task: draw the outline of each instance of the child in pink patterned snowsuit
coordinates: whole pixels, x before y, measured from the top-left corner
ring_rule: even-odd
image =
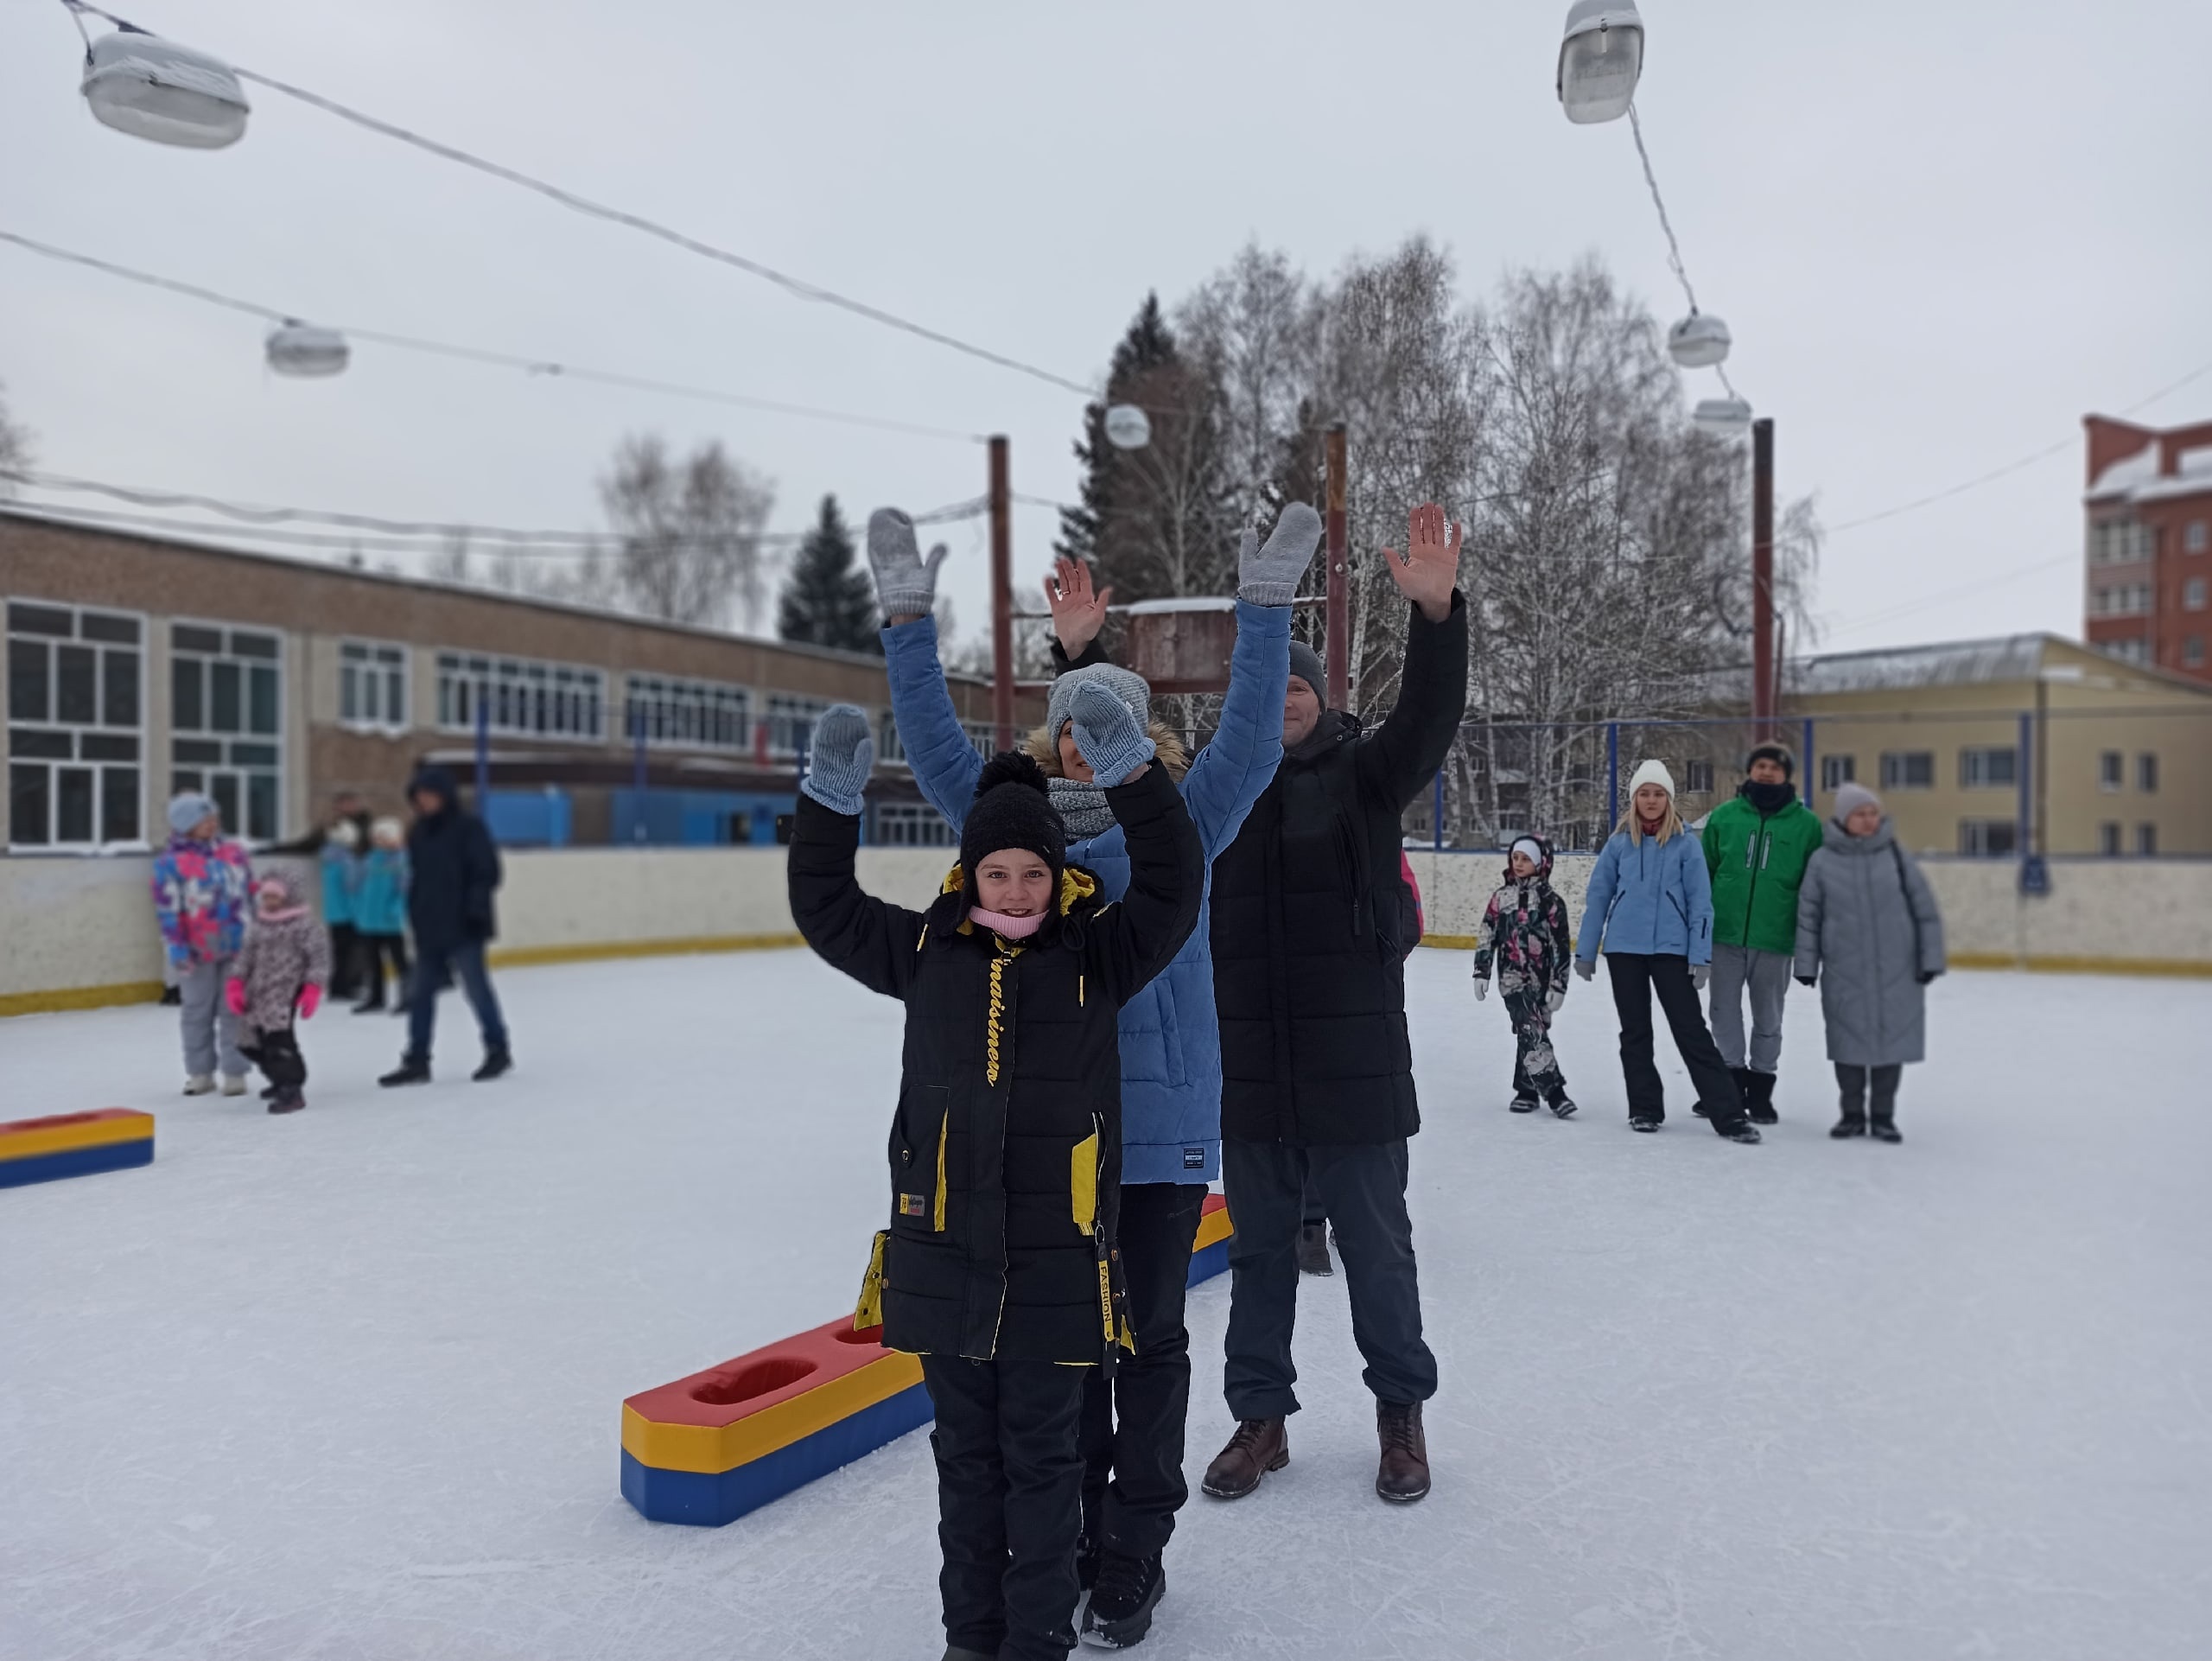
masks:
[[[1551,1020],[1565,999],[1574,948],[1565,903],[1548,885],[1554,860],[1550,845],[1541,837],[1523,835],[1512,843],[1503,881],[1487,905],[1478,932],[1474,972],[1478,1001],[1486,996],[1493,971],[1516,1038],[1515,1093],[1510,1110],[1519,1114],[1535,1111],[1541,1096],[1560,1119],[1574,1113],[1549,1035]]]
[[[302,899],[297,881],[283,872],[265,874],[256,886],[257,914],[226,989],[226,1005],[248,1028],[242,1052],[260,1066],[271,1083],[267,1094],[271,1114],[295,1111],[306,1105],[301,1091],[308,1073],[295,1029],[295,1018],[309,1019],[315,1015],[332,972],[332,955],[326,934]]]
[[[236,1020],[224,1009],[222,990],[226,971],[242,945],[251,875],[245,847],[224,837],[217,805],[205,794],[186,792],[168,805],[170,840],[154,862],[150,887],[168,959],[179,987],[188,1096],[212,1092],[219,1066],[225,1094],[244,1094],[247,1062],[238,1048]]]

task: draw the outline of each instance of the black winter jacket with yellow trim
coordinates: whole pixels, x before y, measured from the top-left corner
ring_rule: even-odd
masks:
[[[824,961],[906,1006],[901,1087],[888,1149],[893,1197],[891,1226],[880,1236],[856,1325],[872,1325],[878,1291],[885,1346],[894,1350],[976,1359],[1014,1356],[1074,1364],[1099,1362],[1123,1333],[1113,1263],[1121,1145],[1117,1010],[1169,963],[1196,926],[1205,883],[1202,845],[1173,780],[1158,767],[1104,793],[1127,837],[1132,880],[1122,901],[1102,905],[1095,879],[1075,867],[1064,873],[1058,912],[1028,941],[1009,942],[969,922],[957,875],[926,912],[908,911],[864,894],[854,875],[858,821],[801,796],[787,869],[792,916]]]

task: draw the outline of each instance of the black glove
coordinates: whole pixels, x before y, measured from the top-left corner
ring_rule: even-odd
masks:
[[[1925,987],[1937,978],[1942,971],[1923,971],[1916,976],[1917,984]]]
[[[1799,983],[1808,988],[1812,988],[1816,985],[1815,977],[1801,975],[1795,977]]]

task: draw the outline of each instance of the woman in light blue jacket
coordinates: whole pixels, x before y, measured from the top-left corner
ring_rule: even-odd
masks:
[[[1709,878],[1700,843],[1688,833],[1675,809],[1674,782],[1663,763],[1649,759],[1639,765],[1630,780],[1630,806],[1599,855],[1591,875],[1577,946],[1576,973],[1592,980],[1602,944],[1620,1023],[1620,1047],[1632,1130],[1655,1133],[1664,1120],[1663,1085],[1655,1063],[1651,999],[1656,995],[1698,1093],[1697,1112],[1730,1141],[1758,1143],[1761,1135],[1748,1121],[1737,1088],[1707,1027],[1699,996],[1709,976],[1713,915]]]
[[[1118,1017],[1122,1136],[1119,1238],[1136,1350],[1094,1385],[1085,1408],[1084,1586],[1093,1592],[1085,1628],[1112,1648],[1141,1638],[1164,1585],[1160,1558],[1187,1491],[1181,1469],[1190,1373],[1183,1293],[1206,1185],[1220,1174],[1222,1066],[1206,910],[1170,965],[1122,1008]],[[1236,629],[1228,684],[1215,736],[1183,770],[1175,737],[1153,722],[1161,766],[1176,779],[1202,842],[1208,875],[1277,772],[1288,682],[1291,599],[1320,538],[1320,519],[1308,505],[1286,505],[1264,548],[1249,530],[1240,550]],[[893,706],[902,746],[922,794],[957,828],[963,821],[983,764],[960,724],[944,673],[931,608],[941,546],[923,561],[907,515],[887,508],[870,517],[868,551],[876,582]],[[1125,841],[1068,735],[1065,711],[1080,684],[1096,679],[1147,725],[1150,689],[1139,675],[1103,663],[1075,669],[1055,682],[1046,724],[1027,746],[1045,771],[1068,837],[1065,858],[1100,877],[1109,901],[1121,899],[1131,875]]]

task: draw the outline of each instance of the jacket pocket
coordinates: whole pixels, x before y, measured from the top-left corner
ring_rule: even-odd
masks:
[[[878,1231],[874,1235],[870,1257],[855,1310],[853,1326],[855,1331],[863,1331],[882,1326],[881,1294],[889,1231]]]
[[[909,1231],[943,1232],[946,1228],[949,1201],[948,1154],[951,1091],[946,1086],[925,1086],[912,1091],[902,1104],[893,1136],[891,1155],[896,1224]]]
[[[1087,1235],[1093,1232],[1096,1220],[1097,1176],[1100,1141],[1096,1131],[1075,1144],[1071,1154],[1071,1217],[1077,1230]]]

